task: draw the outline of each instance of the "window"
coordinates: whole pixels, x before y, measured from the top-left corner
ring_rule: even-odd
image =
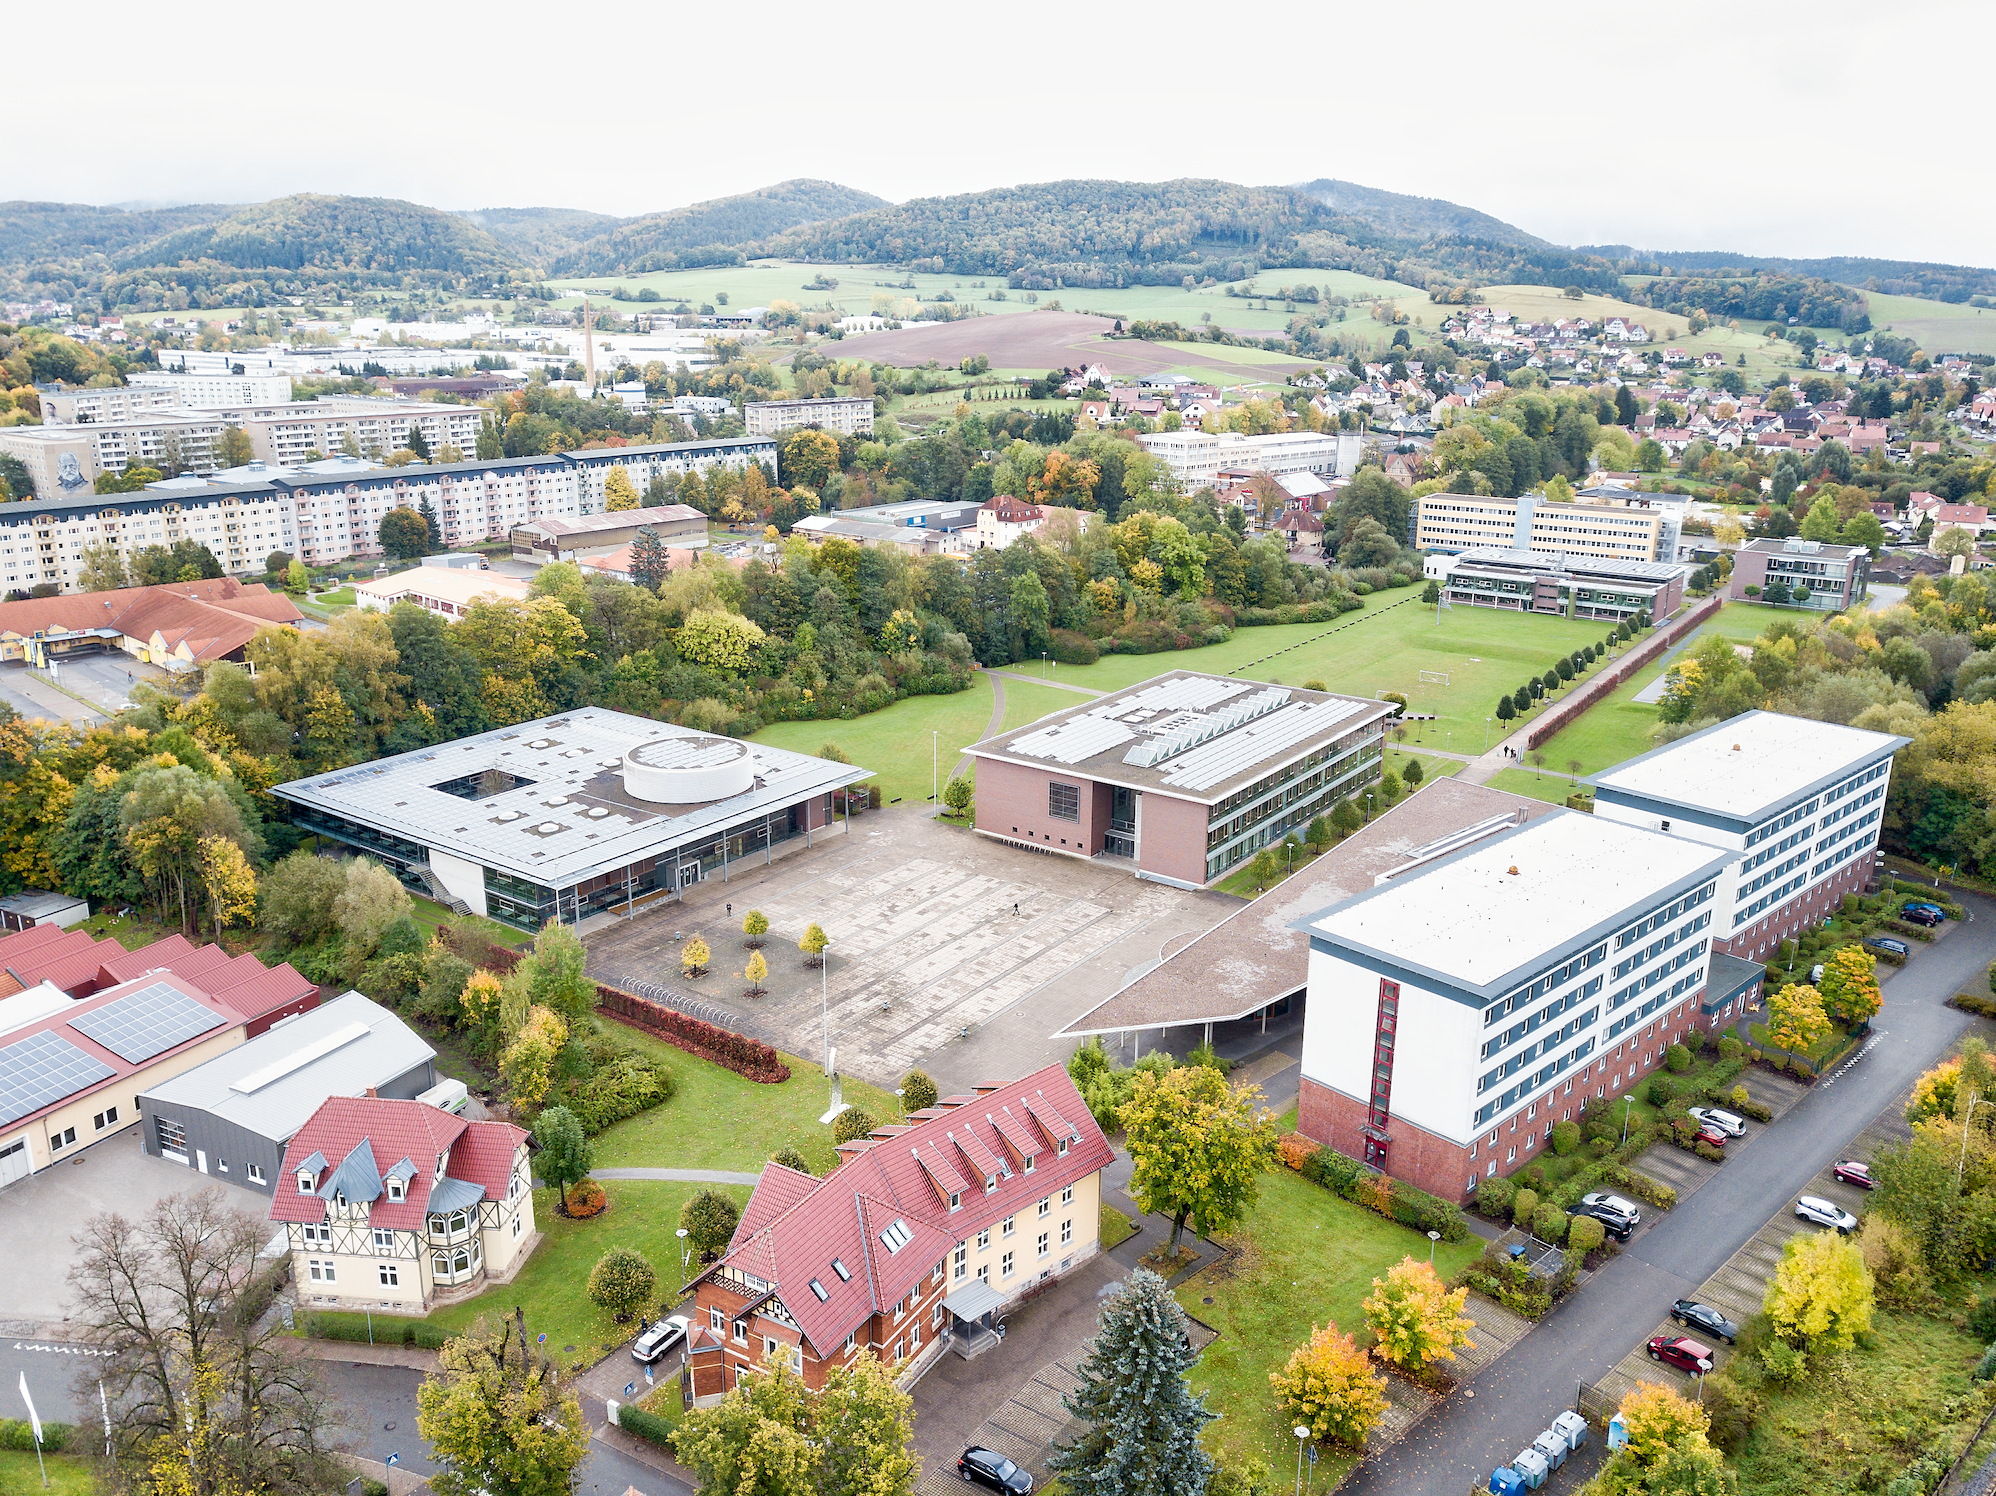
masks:
[[[818,1278],[811,1278],[808,1283],[808,1287],[815,1297],[821,1302],[827,1301],[829,1296],[828,1292]]]
[[[317,1245],[330,1247],[332,1240],[331,1226],[324,1223],[308,1223],[301,1226],[302,1240],[308,1246]]]
[[[395,1232],[389,1229],[379,1228],[372,1228],[372,1238],[374,1247],[377,1252],[383,1252],[393,1250],[395,1243]]]
[[[297,1185],[298,1193],[303,1196],[309,1196],[315,1194],[315,1176],[308,1171],[300,1170],[297,1176]]]
[[[990,1242],[990,1228],[985,1228],[977,1234],[976,1245],[979,1251],[987,1250]]]
[[[748,1322],[744,1319],[738,1319],[733,1322],[732,1329],[732,1338],[735,1343],[745,1345],[747,1341]]]
[[[959,1244],[956,1248],[953,1256],[954,1268],[953,1277],[959,1280],[966,1276],[968,1249],[967,1244]]]
[[[1015,1233],[1016,1216],[1008,1216],[1001,1224],[1001,1234],[1008,1238]]]
[[[1072,1205],[1074,1196],[1074,1186],[1070,1185],[1062,1191],[1060,1199],[1063,1206]]]
[[[945,1312],[942,1303],[938,1302],[932,1308],[930,1324],[932,1329],[939,1329],[944,1321]]]
[[[516,1211],[511,1222],[511,1235],[516,1239],[522,1234],[523,1222],[520,1216]]]
[[[155,1132],[157,1145],[162,1152],[185,1153],[187,1144],[183,1126],[177,1122],[161,1116],[155,1116]]]
[[[850,1271],[840,1258],[835,1257],[830,1264],[841,1281],[850,1281],[852,1275]]]
[[[1073,1235],[1073,1218],[1063,1219],[1060,1229],[1060,1244],[1064,1247],[1071,1244]]]
[[[1002,1276],[1011,1276],[1015,1270],[1015,1253],[1008,1251],[1002,1255],[1000,1268]]]
[[[948,1202],[949,1210],[953,1213],[957,1211],[961,1208],[961,1196],[959,1192],[951,1192],[948,1197]]]
[[[1079,822],[1079,786],[1050,782],[1048,786],[1048,814],[1051,819],[1072,822]]]
[[[1049,1255],[1050,1247],[1050,1232],[1043,1231],[1038,1234],[1036,1244],[1037,1256],[1043,1258]]]
[[[987,1176],[985,1180],[984,1191],[986,1195],[993,1193],[997,1187],[998,1182],[996,1176]]]
[[[1059,1156],[1065,1157],[1069,1151],[1071,1139],[1065,1138],[1061,1138],[1057,1144],[1057,1152]]]
[[[1037,1217],[1044,1218],[1050,1214],[1052,1201],[1050,1196],[1039,1201],[1037,1207]]]
[[[773,1338],[764,1337],[764,1354],[766,1360],[775,1360],[785,1349],[781,1342]]]
[[[249,1182],[260,1185],[267,1183],[265,1174],[261,1166],[255,1163],[246,1164],[246,1176]]]
[[[710,1307],[709,1311],[710,1329],[717,1336],[723,1335],[725,1331],[725,1315],[719,1307]]]
[[[406,1189],[404,1180],[399,1176],[392,1176],[387,1181],[387,1197],[392,1202],[402,1202],[406,1196]]]
[[[310,1281],[330,1283],[336,1281],[335,1266],[331,1260],[308,1259],[308,1270]]]
[[[118,1107],[113,1106],[100,1113],[95,1114],[93,1118],[94,1130],[103,1131],[108,1127],[117,1125],[119,1114]]]
[[[1027,1174],[1034,1172],[1036,1164],[1036,1155],[1030,1154],[1025,1156],[1023,1164],[1023,1172]]]
[[[394,1287],[399,1286],[399,1269],[397,1264],[389,1263],[382,1263],[377,1265],[377,1272],[379,1284],[386,1287]]]
[[[58,1151],[67,1146],[74,1143],[76,1134],[73,1126],[51,1134],[50,1142],[52,1151]]]
[[[981,1264],[976,1271],[976,1277],[978,1281],[988,1285],[990,1276],[990,1268],[989,1264]]]
[[[921,1343],[920,1325],[917,1323],[910,1326],[908,1337],[909,1355],[915,1354]]]

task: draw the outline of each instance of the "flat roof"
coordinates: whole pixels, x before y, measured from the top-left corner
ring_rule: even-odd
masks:
[[[1492,998],[1562,955],[1604,938],[1639,911],[1720,872],[1728,858],[1710,846],[1577,812],[1561,809],[1343,902],[1302,923],[1314,937],[1473,994]]]
[[[1551,551],[1545,552],[1507,548],[1484,547],[1467,550],[1454,557],[1457,567],[1481,565],[1505,570],[1558,571],[1577,575],[1665,583],[1684,574],[1684,568],[1672,564],[1608,558],[1598,558]]]
[[[1332,904],[1373,888],[1380,878],[1556,810],[1548,803],[1448,777],[1434,780],[1344,840],[1307,868],[1237,909],[1179,951],[1126,982],[1116,993],[1057,1032],[1060,1038],[1242,1018],[1307,986],[1310,939],[1297,925]]]
[[[1673,805],[1750,824],[1772,812],[1819,791],[1862,766],[1911,742],[1909,738],[1755,709],[1614,766],[1583,782],[1610,796]]]
[[[526,521],[512,527],[512,533],[534,532],[551,537],[579,535],[690,520],[707,521],[704,512],[692,506],[677,503],[629,510],[618,510],[586,515],[564,516],[550,515]]]
[[[1096,700],[1049,714],[1026,726],[984,739],[964,750],[970,754],[1207,803],[1217,801],[1308,751],[1390,715],[1396,709],[1386,702],[1176,669]]]
[[[522,579],[487,570],[447,567],[417,566],[390,576],[353,583],[355,592],[388,601],[413,593],[465,605],[482,596],[524,601],[530,594],[530,585]]]
[[[870,777],[873,771],[756,743],[744,743],[754,773],[747,791],[699,804],[669,805],[643,800],[625,791],[620,769],[628,751],[665,739],[711,739],[691,728],[591,706],[276,786],[271,792],[303,807],[318,809],[552,888],[566,887],[739,822]],[[490,771],[506,777],[506,788],[473,799],[438,787]]]
[[[357,1096],[432,1059],[436,1051],[394,1014],[357,991],[348,991],[338,998],[280,1022],[261,1035],[140,1094],[142,1099],[198,1108],[275,1142],[286,1142],[330,1095]]]

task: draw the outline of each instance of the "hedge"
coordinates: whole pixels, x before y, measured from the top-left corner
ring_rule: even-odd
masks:
[[[1419,1230],[1439,1232],[1443,1240],[1453,1243],[1462,1240],[1469,1232],[1461,1208],[1390,1176],[1371,1173],[1354,1160],[1326,1146],[1310,1158],[1302,1169],[1304,1176],[1348,1200],[1385,1217]]]
[[[1996,1000],[1973,993],[1964,992],[1958,993],[1948,1000],[1949,1004],[1957,1009],[1980,1017],[1996,1019]]]
[[[610,1017],[704,1059],[717,1063],[757,1083],[778,1084],[788,1080],[792,1073],[772,1046],[620,990],[598,985],[599,1006]]]
[[[0,1449],[23,1452],[33,1452],[36,1448],[32,1425],[24,1420],[0,1419]],[[41,1448],[50,1452],[61,1451],[74,1431],[71,1425],[59,1422],[43,1422]]]
[[[631,1404],[621,1404],[618,1413],[619,1427],[636,1436],[670,1450],[673,1425],[669,1420],[644,1411]]]
[[[409,1345],[432,1350],[440,1349],[450,1337],[450,1333],[425,1321],[381,1315],[373,1317],[372,1342],[378,1345]],[[304,1321],[306,1334],[314,1338],[363,1343],[369,1342],[369,1327],[365,1315],[342,1313],[309,1313]]]

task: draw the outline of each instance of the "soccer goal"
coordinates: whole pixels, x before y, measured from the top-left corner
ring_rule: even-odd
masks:
[[[1449,687],[1451,681],[1449,672],[1422,669],[1418,671],[1418,681],[1422,684],[1438,684]]]

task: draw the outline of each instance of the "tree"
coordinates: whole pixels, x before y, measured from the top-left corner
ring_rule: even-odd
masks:
[[[310,574],[302,561],[295,559],[288,564],[284,574],[284,586],[287,591],[300,594],[306,591],[310,584]]]
[[[80,567],[77,586],[79,591],[88,593],[121,589],[130,584],[122,552],[114,540],[84,546],[79,554]]]
[[[687,1231],[688,1245],[705,1260],[718,1256],[728,1245],[740,1220],[740,1208],[732,1198],[709,1187],[698,1192],[688,1199],[682,1208],[679,1225]]]
[[[755,1375],[740,1377],[718,1404],[688,1412],[672,1435],[674,1454],[693,1473],[700,1496],[912,1496],[919,1469],[913,1450],[912,1398],[895,1388],[891,1372],[871,1353],[862,1353],[850,1364],[833,1368],[819,1394],[809,1393],[787,1353],[773,1358]]]
[[[342,1419],[319,1385],[312,1360],[291,1354],[278,1316],[262,1314],[272,1284],[258,1255],[269,1229],[212,1189],[168,1196],[134,1218],[109,1213],[88,1219],[70,1247],[71,1326],[104,1354],[92,1363],[93,1380],[101,1378],[112,1430],[113,1462],[125,1490],[162,1490],[158,1461],[169,1451],[180,1465],[171,1489],[180,1496],[312,1496],[338,1487],[345,1477],[335,1458]]]
[[[349,952],[361,958],[372,954],[389,926],[412,911],[413,900],[392,873],[372,858],[356,857],[346,862],[341,888],[333,903],[333,916]]]
[[[539,1004],[558,1014],[572,1031],[587,1026],[596,1007],[597,987],[586,971],[586,950],[572,928],[552,919],[539,930],[532,952],[515,965],[507,986],[524,997],[519,1010],[524,1014],[527,1005]]]
[[[1664,1386],[1643,1381],[1624,1395],[1619,1411],[1628,1436],[1626,1450],[1632,1463],[1642,1469],[1655,1468],[1676,1453],[1710,1448],[1708,1437],[1709,1419],[1701,1405]]]
[[[630,576],[633,584],[655,592],[670,570],[669,556],[661,538],[653,527],[647,525],[639,530],[631,545]]]
[[[403,445],[425,463],[430,462],[433,454],[427,439],[418,425],[411,423],[405,436]]]
[[[766,638],[763,630],[752,620],[718,608],[700,608],[691,612],[678,632],[676,644],[681,657],[715,671],[738,673],[748,670],[759,654]]]
[[[829,937],[819,924],[812,922],[807,927],[799,941],[799,948],[806,957],[805,963],[807,967],[823,966],[825,959],[825,953],[830,943]]]
[[[704,974],[711,959],[711,952],[706,942],[696,935],[687,939],[682,947],[680,959],[682,975],[690,979]]]
[[[1836,1232],[1802,1233],[1789,1237],[1763,1303],[1775,1332],[1795,1348],[1833,1354],[1849,1348],[1870,1327],[1873,1313],[1873,1282],[1859,1245]]]
[[[248,433],[239,427],[229,423],[225,427],[220,439],[218,455],[222,468],[238,468],[246,466],[254,460],[255,456],[253,445]]]
[[[752,951],[742,974],[748,986],[745,996],[752,997],[760,996],[765,992],[769,971],[768,962],[760,950]]]
[[[1352,1449],[1362,1449],[1368,1436],[1387,1411],[1384,1379],[1373,1369],[1369,1356],[1350,1338],[1333,1323],[1313,1328],[1309,1339],[1293,1352],[1280,1370],[1270,1373],[1269,1380],[1288,1417],[1309,1428],[1315,1441],[1331,1440]]]
[[[1048,1464],[1074,1496],[1204,1496],[1214,1466],[1198,1435],[1215,1416],[1190,1389],[1185,1375],[1197,1357],[1187,1339],[1185,1318],[1160,1276],[1142,1267],[1134,1269],[1103,1305],[1097,1331],[1079,1367],[1079,1385],[1062,1399],[1067,1412],[1087,1426],[1076,1438],[1055,1447]]]
[[[1467,1297],[1467,1288],[1448,1291],[1429,1264],[1406,1256],[1383,1277],[1373,1279],[1374,1292],[1363,1304],[1367,1325],[1377,1339],[1380,1354],[1406,1369],[1418,1370],[1437,1360],[1453,1360],[1457,1348],[1475,1348],[1468,1335],[1475,1322],[1460,1314]]]
[[[656,1291],[656,1273],[648,1260],[636,1250],[621,1247],[611,1249],[600,1258],[589,1274],[586,1290],[592,1302],[610,1311],[618,1323],[626,1322],[640,1314],[650,1303]]]
[[[620,512],[638,509],[642,506],[639,494],[624,465],[616,464],[611,467],[605,478],[604,489],[606,512]]]
[[[473,970],[456,999],[472,1025],[490,1036],[500,1024],[505,992],[501,979],[488,970]]]
[[[500,1074],[515,1102],[530,1108],[538,1105],[552,1084],[556,1061],[568,1040],[568,1028],[561,1018],[548,1008],[536,1005],[529,1009],[526,1020],[501,1055],[499,1064]]]
[[[968,814],[974,800],[974,788],[970,779],[961,775],[953,775],[944,785],[941,796],[943,805],[953,814],[960,817]]]
[[[939,1089],[933,1079],[924,1071],[917,1069],[908,1072],[901,1080],[902,1104],[904,1112],[912,1113],[935,1106],[939,1099]]]
[[[912,1396],[895,1388],[892,1372],[875,1356],[863,1353],[850,1364],[831,1370],[823,1390],[812,1400],[813,1426],[820,1467],[816,1490],[826,1496],[911,1496],[920,1471],[914,1448]]]
[[[801,1174],[809,1175],[813,1173],[809,1161],[795,1147],[784,1145],[771,1154],[770,1161]]]
[[[1970,557],[1976,553],[1975,535],[1964,527],[1951,525],[1940,530],[1931,540],[1930,548],[1935,555],[1950,557]]]
[[[1511,696],[1501,697],[1495,708],[1495,715],[1499,721],[1508,723],[1517,717],[1517,709]]]
[[[1218,1071],[1199,1065],[1162,1072],[1141,1072],[1120,1115],[1134,1167],[1129,1190],[1145,1211],[1165,1211],[1174,1221],[1168,1246],[1174,1252],[1188,1218],[1201,1236],[1229,1229],[1243,1220],[1257,1198],[1259,1177],[1276,1156],[1273,1118],[1259,1105],[1262,1093],[1255,1085],[1233,1090]]]
[[[752,949],[760,949],[764,942],[763,938],[769,930],[769,920],[759,909],[751,909],[745,915],[742,927],[745,937],[745,943]]]
[[[223,836],[208,836],[199,841],[200,876],[210,912],[210,927],[218,940],[227,926],[249,920],[257,909],[257,884],[255,875],[239,844]]]
[[[1401,774],[1402,781],[1409,792],[1416,789],[1425,777],[1419,759],[1409,758]]]
[[[832,1122],[832,1139],[836,1146],[868,1137],[878,1125],[877,1119],[859,1107],[847,1106]]]
[[[463,1336],[446,1341],[439,1355],[439,1367],[417,1388],[417,1428],[435,1452],[437,1467],[428,1478],[438,1496],[568,1496],[591,1441],[580,1404],[553,1361],[540,1352],[527,1333],[522,1312],[516,1308],[513,1319],[491,1323],[481,1316]]]
[[[543,1111],[534,1123],[533,1132],[539,1151],[535,1166],[541,1178],[557,1191],[558,1211],[567,1215],[567,1196],[570,1189],[587,1177],[593,1165],[593,1149],[576,1115],[565,1106],[553,1106]]]
[[[1832,1021],[1848,1026],[1870,1022],[1882,1005],[1882,996],[1876,976],[1874,959],[1856,944],[1837,948],[1824,963],[1824,974],[1818,985],[1825,1013]]]
[[[1800,528],[1801,538],[1821,542],[1835,542],[1838,538],[1842,524],[1835,501],[1830,495],[1824,494],[1813,501],[1803,518]]]
[[[1805,984],[1788,983],[1771,996],[1768,1002],[1768,1031],[1771,1042],[1787,1050],[1805,1053],[1830,1032],[1831,1025],[1825,1013],[1821,995],[1815,987]]]
[[[430,531],[428,523],[417,509],[403,505],[388,510],[379,523],[377,537],[383,553],[393,559],[416,559],[430,553]]]
[[[261,840],[245,822],[241,807],[220,782],[205,777],[189,766],[176,763],[171,766],[136,770],[119,783],[126,787],[115,811],[119,835],[131,868],[139,875],[157,910],[176,916],[183,930],[189,928],[194,899],[201,887],[201,842],[216,835],[234,841],[252,856],[261,851]]]
[[[840,468],[839,442],[836,438],[822,429],[798,428],[786,436],[779,448],[779,480],[786,487],[802,486],[816,491],[824,488],[827,479]]]
[[[341,862],[299,849],[273,865],[264,876],[260,892],[259,925],[287,947],[317,944],[336,929],[333,907],[344,886],[345,872]]]

